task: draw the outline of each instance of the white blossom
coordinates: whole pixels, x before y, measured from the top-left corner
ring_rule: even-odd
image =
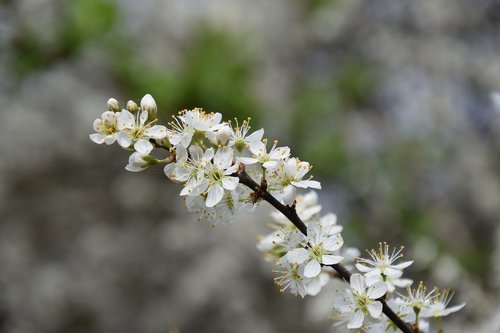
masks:
[[[340,315],[342,321],[347,321],[347,327],[350,329],[356,329],[362,327],[365,320],[365,316],[369,315],[373,318],[378,319],[382,313],[382,303],[376,300],[386,294],[387,290],[387,285],[380,281],[369,287],[366,285],[364,277],[360,274],[355,273],[351,275],[349,288],[342,293],[337,294],[334,303],[334,308]]]
[[[462,309],[465,305],[465,303],[450,307],[447,307],[453,296],[453,293],[450,293],[450,290],[446,289],[441,292],[437,291],[437,295],[433,298],[428,306],[423,308],[420,316],[429,318],[430,317],[439,318],[444,317],[450,314],[458,311]]]
[[[364,273],[367,284],[370,285],[378,281],[382,281],[387,283],[389,292],[393,292],[397,286],[405,288],[410,286],[413,281],[409,279],[402,278],[403,273],[403,269],[411,265],[414,261],[407,261],[399,263],[395,262],[403,257],[402,251],[404,247],[398,249],[394,248],[391,250],[388,244],[384,242],[385,243],[379,243],[379,247],[378,251],[373,249],[367,252],[371,259],[359,258],[357,261],[356,267],[359,271]]]
[[[287,259],[291,262],[299,264],[305,263],[304,276],[309,278],[316,277],[321,271],[321,264],[328,265],[336,264],[342,261],[343,257],[333,254],[333,252],[341,248],[343,244],[343,240],[340,234],[331,235],[318,224],[313,223],[308,225],[306,241],[307,247],[305,248],[295,248],[287,253]]]
[[[105,111],[101,116],[101,118],[96,119],[93,124],[93,128],[97,132],[89,135],[89,136],[92,141],[98,144],[106,143],[107,145],[111,145],[116,141],[119,130],[117,125],[119,113],[117,113],[110,111]]]
[[[280,161],[278,166],[268,178],[269,190],[270,188],[272,194],[287,205],[291,206],[294,202],[296,194],[296,187],[321,189],[320,182],[308,179],[304,180],[303,177],[308,173],[311,168],[310,163],[300,161],[296,158],[291,158],[284,161]]]
[[[304,266],[296,263],[291,263],[285,258],[284,258],[278,262],[280,269],[274,270],[274,272],[280,274],[279,276],[274,279],[276,284],[280,287],[280,291],[283,292],[288,289],[292,294],[297,295],[304,297],[307,295],[307,287],[305,282],[304,273]]]
[[[139,152],[146,155],[150,153],[153,149],[153,145],[149,141],[149,139],[161,139],[167,136],[166,127],[161,125],[153,125],[156,120],[146,123],[148,119],[148,111],[143,111],[135,117],[132,113],[127,110],[122,110],[118,117],[118,128],[120,131],[117,136],[117,140],[121,147],[128,148],[133,144],[134,149]]]
[[[427,291],[427,287],[421,282],[420,282],[417,289],[411,289],[409,286],[407,289],[407,295],[403,296],[403,298],[399,300],[399,304],[404,305],[407,312],[413,311],[416,315],[420,315],[422,313],[427,313],[427,309],[430,305],[432,300],[436,297],[436,293],[437,289],[435,288],[428,292]]]
[[[238,123],[233,129],[231,137],[229,141],[229,145],[235,147],[237,151],[241,154],[243,150],[243,148],[247,148],[256,142],[261,142],[262,138],[264,134],[264,130],[262,129],[256,131],[249,135],[248,134],[251,128],[249,125],[249,121],[243,121],[241,128]]]
[[[269,152],[267,152],[266,144],[267,140],[264,141],[256,140],[249,143],[248,148],[254,157],[240,157],[239,160],[241,163],[248,164],[260,163],[265,169],[272,170],[276,169],[278,166],[280,161],[287,159],[290,155],[290,147],[276,147],[278,142],[279,141],[275,141]]]
[[[203,192],[207,191],[206,206],[209,207],[213,207],[221,200],[224,194],[224,189],[231,191],[235,190],[239,182],[239,178],[231,175],[237,171],[237,166],[233,164],[233,150],[227,146],[222,148],[218,149],[213,158],[213,163],[207,163],[204,174],[204,178],[197,187]]]

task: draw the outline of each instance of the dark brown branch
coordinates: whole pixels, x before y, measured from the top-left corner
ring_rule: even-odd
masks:
[[[294,207],[287,206],[278,201],[275,197],[265,190],[260,187],[246,172],[243,164],[240,164],[237,174],[241,183],[247,186],[284,215],[305,235],[307,235],[307,227],[297,214]],[[414,333],[411,327],[398,316],[386,303],[384,297],[377,300],[383,304],[383,312],[403,333]],[[340,264],[335,264],[330,266],[338,273],[339,277],[349,282],[352,273]]]

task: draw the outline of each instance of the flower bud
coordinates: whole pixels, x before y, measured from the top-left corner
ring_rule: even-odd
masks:
[[[114,98],[109,98],[107,102],[107,106],[109,111],[118,112],[122,109],[121,108],[119,102]]]
[[[131,113],[135,113],[138,112],[138,106],[134,101],[130,100],[127,103],[127,110],[131,112]]]
[[[140,105],[141,105],[141,109],[148,112],[150,120],[151,119],[157,119],[157,106],[155,101],[151,95],[150,94],[146,94],[141,100]]]

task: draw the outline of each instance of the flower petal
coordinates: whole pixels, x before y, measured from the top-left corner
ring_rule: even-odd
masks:
[[[369,298],[373,299],[377,299],[383,296],[387,292],[388,288],[385,282],[379,281],[368,288],[367,295]]]
[[[383,307],[381,302],[377,301],[367,305],[367,307],[368,311],[373,318],[379,318],[382,313],[382,309]]]
[[[224,194],[224,190],[221,186],[217,184],[213,184],[208,190],[207,194],[206,205],[208,207],[212,207],[219,203],[221,199],[222,199]]]
[[[318,276],[321,272],[321,266],[317,259],[313,259],[305,266],[304,271],[304,276],[308,278],[312,278]]]
[[[367,266],[357,263],[355,266],[357,270],[358,269],[361,272],[365,273],[370,271],[374,268],[371,268]]]
[[[134,149],[138,152],[142,154],[147,155],[153,150],[153,145],[148,141],[144,139],[139,139],[134,145]]]
[[[361,310],[358,309],[352,313],[349,321],[347,325],[347,328],[352,329],[356,329],[361,327],[363,323],[364,317],[364,316]]]
[[[322,258],[322,263],[326,265],[331,265],[339,263],[345,258],[341,256],[329,255],[323,255]]]
[[[106,136],[105,134],[95,133],[89,135],[91,141],[95,142],[93,143],[101,144],[103,143]]]
[[[226,169],[231,166],[233,157],[233,150],[229,147],[224,147],[219,149],[218,149],[214,157],[214,163],[215,167],[222,170]]]
[[[118,130],[129,129],[133,129],[135,126],[135,118],[133,114],[127,110],[123,109],[118,116],[117,122],[117,126]]]
[[[310,256],[311,254],[306,249],[302,248],[295,248],[297,249],[290,250],[286,255],[287,260],[291,263],[294,263],[301,264],[307,260]]]
[[[226,189],[230,191],[235,190],[239,182],[239,178],[237,177],[224,177],[222,180],[222,186]]]
[[[251,143],[252,142],[257,141],[261,141],[264,134],[264,130],[262,129],[256,131],[250,135],[246,137],[246,141]]]
[[[128,134],[124,131],[120,131],[117,135],[117,141],[120,146],[124,148],[128,148],[132,143],[132,140]]]
[[[406,261],[408,262],[404,262],[396,265],[393,265],[393,267],[399,269],[403,269],[408,267],[412,264],[413,264],[414,261]]]
[[[447,316],[447,315],[460,310],[467,304],[463,303],[462,304],[451,307],[447,309],[443,310],[441,316]]]
[[[292,206],[295,200],[296,193],[296,189],[292,186],[288,185],[283,188],[281,192],[284,204],[290,206]]]
[[[362,275],[355,273],[356,274],[352,274],[350,280],[350,285],[351,287],[356,293],[361,294],[365,292],[366,286],[365,281]]]
[[[149,128],[144,131],[144,135],[147,137],[157,139],[161,139],[165,137],[167,132],[166,127],[161,125],[156,125]]]

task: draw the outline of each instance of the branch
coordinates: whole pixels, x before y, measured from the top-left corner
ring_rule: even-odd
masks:
[[[288,218],[295,226],[300,231],[305,235],[307,235],[307,227],[298,215],[294,207],[287,206],[278,201],[277,199],[259,185],[246,173],[244,164],[240,164],[238,172],[236,173],[239,179],[239,182],[245,185],[251,189],[266,201]],[[414,333],[411,327],[405,322],[388,306],[383,297],[377,300],[383,304],[383,312],[403,333]],[[352,273],[340,264],[335,264],[333,265],[328,265],[336,271],[340,277],[349,282]]]

